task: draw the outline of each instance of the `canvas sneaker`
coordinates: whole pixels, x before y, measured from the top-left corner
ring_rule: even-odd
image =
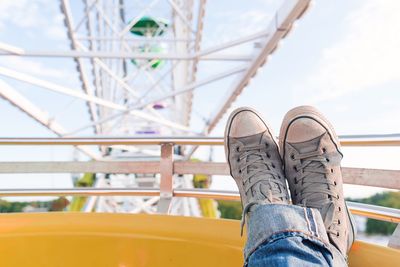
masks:
[[[240,194],[243,208],[242,225],[242,230],[246,217],[257,205],[274,203],[289,204],[289,195],[283,171],[282,164],[277,143],[270,129],[258,113],[251,108],[243,107],[233,111],[228,120],[225,131],[225,152],[231,175],[234,179],[238,187]]]
[[[284,118],[281,128],[279,139],[279,143],[282,155],[285,173],[288,182],[293,204],[317,209],[320,211],[330,241],[343,255],[347,255],[355,238],[355,225],[352,218],[343,196],[343,185],[341,169],[341,161],[343,156],[340,149],[340,144],[337,136],[333,128],[327,119],[323,117],[319,111],[312,107],[308,106],[300,106],[289,111]]]

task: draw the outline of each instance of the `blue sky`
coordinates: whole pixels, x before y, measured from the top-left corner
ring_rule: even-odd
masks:
[[[398,88],[400,84],[400,18],[398,14],[400,2],[395,0],[376,1],[372,0],[334,1],[317,1],[280,46],[231,107],[251,106],[262,112],[277,133],[285,112],[296,105],[313,104],[323,111],[335,126],[339,134],[400,133],[400,92]],[[69,46],[57,1],[0,0],[0,41],[29,49],[69,50]],[[267,27],[274,11],[283,1],[231,1],[207,1],[202,49],[259,31]],[[5,81],[57,119],[69,130],[78,128],[89,121],[86,107],[83,102],[0,76]],[[52,59],[1,57],[0,65],[80,90],[80,86],[72,59]],[[345,148],[344,166],[398,169],[399,148]],[[29,118],[4,100],[0,100],[0,114],[1,136],[54,136],[49,131]],[[220,102],[233,79],[229,78],[196,90],[193,109],[201,116],[192,115],[191,128],[200,131],[205,124],[200,117],[208,117]],[[72,160],[72,149],[67,147],[8,147],[1,150],[0,161],[28,160]],[[0,175],[0,187],[64,187],[71,186],[69,175],[52,175]],[[202,62],[199,67],[198,79],[220,72],[237,65],[237,63]],[[346,194],[350,196],[364,196],[373,193],[375,189],[361,189],[354,187],[346,187]],[[213,187],[235,189],[232,180],[225,178],[215,178]],[[233,54],[251,52],[251,44],[232,48],[229,52]],[[213,132],[213,136],[222,136],[226,115]],[[219,161],[224,160],[222,148],[216,148],[214,158]],[[81,13],[80,1],[71,1],[75,14]],[[207,157],[208,147],[198,151],[198,157]],[[81,135],[92,135],[89,129]],[[160,7],[153,12],[164,13]],[[79,20],[79,14],[74,20]]]

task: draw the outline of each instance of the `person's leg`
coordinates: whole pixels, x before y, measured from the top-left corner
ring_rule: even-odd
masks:
[[[228,120],[225,133],[225,150],[232,177],[236,181],[241,197],[243,207],[242,228],[246,218],[249,222],[247,233],[248,237],[244,253],[246,265],[253,266],[310,266],[314,265],[321,266],[327,266],[332,265],[332,253],[321,216],[317,210],[289,205],[289,197],[283,172],[282,163],[277,144],[271,130],[258,114],[254,110],[247,108],[242,108],[234,111]]]
[[[327,233],[333,252],[347,259],[347,254],[351,247],[354,241],[356,228],[343,196],[343,183],[340,164],[343,156],[340,150],[340,145],[339,140],[332,126],[329,122],[319,111],[312,107],[308,106],[300,106],[289,111],[286,115],[282,124],[279,138],[281,151],[284,164],[285,174],[288,181],[293,204],[315,209],[319,210],[326,229]],[[336,266],[342,266],[345,264],[339,261]],[[341,257],[337,255],[336,259]]]
[[[248,223],[248,238],[245,250],[245,256],[250,267],[273,266],[333,266],[333,257],[326,231],[321,217],[318,211],[313,209],[292,205],[272,205],[260,205],[253,213]]]

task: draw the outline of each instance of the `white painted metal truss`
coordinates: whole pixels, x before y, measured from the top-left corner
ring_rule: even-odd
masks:
[[[76,12],[76,7],[72,8],[70,0],[60,0],[60,11],[64,17],[65,28],[69,41],[70,50],[37,50],[16,46],[6,40],[0,40],[0,59],[13,56],[38,58],[70,58],[75,62],[77,75],[81,84],[81,88],[73,88],[25,73],[19,70],[0,67],[0,76],[30,84],[37,87],[86,102],[90,120],[86,125],[77,125],[72,129],[67,129],[42,107],[40,103],[33,103],[9,85],[0,80],[0,96],[59,136],[68,137],[74,136],[85,130],[92,129],[94,135],[109,136],[139,136],[150,137],[155,135],[206,136],[214,129],[224,114],[277,47],[279,42],[289,33],[294,22],[302,16],[309,6],[310,0],[287,0],[275,13],[262,31],[255,32],[206,48],[202,46],[204,22],[207,7],[206,0],[155,0],[151,1],[123,0],[80,0],[81,12]],[[202,87],[233,76],[233,84],[226,83],[225,94],[220,105],[206,108],[215,110],[210,117],[204,119],[205,124],[202,131],[196,131],[190,125],[192,114],[192,104],[195,100],[193,92]],[[165,199],[153,198],[132,198],[123,200],[110,197],[90,197],[85,206],[86,211],[96,208],[101,211],[154,212],[156,205],[162,211],[163,201],[170,201],[167,195]],[[111,160],[116,157],[128,158],[159,157],[159,151],[152,148],[141,148],[122,146],[111,147],[104,145],[97,152],[78,145],[77,149],[94,159]],[[118,185],[128,187],[132,176],[122,175],[99,176],[96,186],[101,187]],[[172,205],[173,213],[199,216],[197,204],[191,200],[180,199]],[[198,64],[203,61],[212,62],[230,62],[229,67],[206,77],[201,74],[203,70]],[[144,29],[143,36],[131,34],[131,28],[146,17],[153,17],[155,25]],[[249,44],[256,43],[251,54],[233,54],[228,51],[233,47]],[[185,176],[176,180],[175,188],[186,188],[191,186],[190,177]],[[196,148],[189,150],[181,150],[177,157],[190,157]],[[160,186],[162,191],[164,186],[154,175],[151,180],[152,186]],[[140,178],[150,178],[136,176],[134,180],[135,186],[140,186]],[[243,5],[250,6],[251,2],[243,1]],[[125,182],[116,183],[122,176]],[[168,22],[157,18],[164,17]]]

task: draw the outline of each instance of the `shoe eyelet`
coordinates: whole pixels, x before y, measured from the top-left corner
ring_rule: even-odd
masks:
[[[326,158],[326,161],[329,162],[330,162],[329,158]]]
[[[240,146],[236,147],[236,151],[239,152],[240,147],[238,147]]]
[[[295,160],[295,155],[293,154],[291,154],[290,157],[292,160]]]
[[[265,145],[268,149],[269,145],[268,142],[267,144],[266,142]]]
[[[242,170],[239,170],[239,173],[242,173]]]
[[[296,166],[293,166],[293,169],[297,172],[298,171]]]
[[[326,152],[326,148],[322,148],[322,152],[325,153]]]
[[[268,152],[267,154],[267,158],[271,158],[271,156]]]
[[[339,205],[338,209],[339,213],[341,211],[341,207]]]
[[[337,182],[335,180],[334,183],[335,187],[337,184]]]
[[[272,168],[276,168],[276,167],[273,163],[271,164]]]
[[[337,198],[339,201],[339,195],[337,193]]]
[[[338,219],[338,225],[342,224],[341,223],[340,219],[339,221]]]
[[[339,237],[340,236],[339,233],[339,231],[336,236]]]
[[[334,169],[332,168],[330,170],[332,174],[334,171]]]
[[[238,157],[237,162],[240,162],[240,158],[239,159]]]

